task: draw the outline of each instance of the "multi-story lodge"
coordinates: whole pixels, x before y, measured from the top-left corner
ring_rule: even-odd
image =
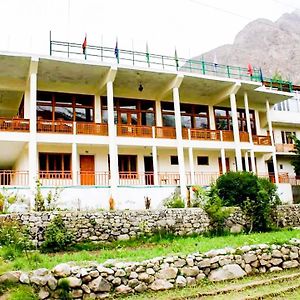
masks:
[[[290,163],[291,152],[293,145],[290,136],[293,132],[300,137],[300,105],[296,86],[289,83],[262,79],[258,71],[193,61],[127,51],[104,48],[87,48],[84,56],[81,52],[80,45],[51,42],[51,56],[36,56],[6,53],[0,53],[0,185],[13,190],[28,199],[33,204],[37,179],[42,185],[42,191],[46,193],[50,189],[61,188],[61,200],[64,207],[96,208],[107,207],[110,196],[114,198],[119,208],[144,208],[144,196],[152,198],[152,208],[156,207],[178,187],[184,198],[190,185],[208,186],[223,172],[247,170],[268,178],[278,185],[279,196],[286,202],[292,202],[292,185],[299,183]],[[56,52],[55,46],[60,47]]]

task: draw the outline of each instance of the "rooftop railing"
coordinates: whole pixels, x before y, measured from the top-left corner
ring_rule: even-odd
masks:
[[[247,67],[242,67],[220,64],[212,62],[208,62],[203,60],[188,59],[179,57],[177,55],[171,56],[155,54],[144,52],[99,46],[87,45],[84,52],[81,44],[75,43],[51,40],[51,35],[50,37],[50,55],[58,54],[68,58],[80,58],[118,64],[142,67],[145,68],[156,68],[164,70],[176,71],[180,71],[205,75],[249,81],[260,82],[267,87],[278,90],[283,91],[293,92],[294,88],[300,89],[300,87],[294,86],[291,81],[275,80],[263,77],[260,68],[252,68],[251,72]]]

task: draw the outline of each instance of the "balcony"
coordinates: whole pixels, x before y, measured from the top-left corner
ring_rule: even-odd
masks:
[[[173,127],[155,127],[155,137],[158,138],[176,139],[176,129]]]
[[[44,186],[70,186],[73,184],[72,177],[72,172],[70,171],[39,171],[38,176],[39,179],[41,184]]]
[[[272,145],[271,141],[271,137],[269,136],[253,135],[252,138],[254,145],[263,145],[270,146]]]
[[[28,119],[14,118],[11,119],[7,118],[0,118],[0,131],[17,132],[29,132],[30,123]]]
[[[293,185],[300,185],[300,176],[296,176],[292,174],[286,173],[279,173],[278,176],[279,183],[287,183]],[[275,183],[275,174],[273,173],[265,174],[258,174],[258,177],[263,178],[269,179],[271,182]]]
[[[97,123],[83,122],[77,122],[76,125],[76,132],[77,134],[94,135],[107,136],[108,134],[108,125],[106,124]]]
[[[129,125],[122,125],[118,124],[117,127],[117,135],[120,136],[133,137],[152,138],[152,127],[150,126]]]
[[[88,185],[105,186],[109,186],[110,184],[109,182],[110,176],[109,172],[104,172],[94,171],[96,172],[88,171],[81,171],[79,172],[78,173],[78,184],[87,186]]]
[[[249,134],[246,132],[239,132],[240,140],[240,142],[249,142]]]
[[[38,120],[37,123],[37,132],[46,133],[52,133],[69,134],[73,134],[73,122],[71,121],[59,120],[55,121],[49,120]]]
[[[295,150],[295,145],[293,144],[276,144],[276,152],[291,153],[293,153]]]
[[[152,172],[119,172],[119,185],[122,186],[130,186],[149,185],[154,185],[154,173]]]
[[[232,131],[222,130],[223,131],[219,130],[199,129],[191,129],[183,128],[182,131],[182,135],[183,139],[189,139],[189,130],[190,132],[190,139],[193,140],[197,140],[216,141],[232,141],[234,140],[233,133]]]
[[[28,171],[24,171],[4,170],[0,170],[0,186],[28,186],[29,182],[29,176]]]

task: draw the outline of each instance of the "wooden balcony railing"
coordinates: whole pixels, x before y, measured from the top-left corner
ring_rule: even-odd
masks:
[[[0,118],[0,131],[7,131],[14,132],[12,131],[23,132],[29,132],[29,121],[28,119],[12,118],[13,119],[5,118]]]
[[[70,171],[39,171],[38,176],[40,181],[43,186],[69,186],[73,184],[72,177],[72,172]]]
[[[240,142],[249,142],[249,134],[246,132],[240,132],[239,134],[240,138]]]
[[[154,185],[154,173],[152,172],[119,172],[119,184],[120,186],[141,185]]]
[[[180,177],[179,173],[161,172],[159,172],[158,175],[158,180],[160,185],[174,185],[178,186],[180,183]]]
[[[79,134],[95,135],[106,136],[108,135],[108,125],[106,124],[97,123],[87,122],[77,122],[76,125],[76,133]]]
[[[278,152],[293,153],[293,152],[295,149],[295,145],[293,144],[276,144],[276,151]]]
[[[204,186],[208,186],[215,182],[220,175],[219,173],[211,173],[195,172],[195,184],[197,185]]]
[[[37,123],[37,130],[38,132],[49,133],[55,133],[72,134],[73,132],[73,122],[71,121],[67,121],[61,120],[57,121],[45,120],[38,120]]]
[[[257,145],[272,145],[271,142],[271,137],[269,136],[263,136],[257,135],[253,135],[252,138],[254,144]]]
[[[155,137],[157,138],[161,138],[176,139],[176,129],[173,127],[155,127]]]
[[[78,173],[78,184],[83,185],[90,185],[103,186],[107,186],[111,185],[109,183],[110,176],[109,172],[104,172],[94,171],[96,172],[88,171],[81,171],[79,172]]]
[[[278,176],[279,183],[288,183],[292,185],[300,185],[300,176],[296,176],[292,174],[286,172],[284,173],[279,173]],[[273,173],[262,173],[258,174],[258,177],[268,179],[273,183],[275,183],[275,174]]]
[[[220,141],[221,139],[220,135],[220,131],[218,130],[211,130],[195,129],[191,129],[191,139],[194,140],[207,140]]]
[[[150,126],[129,125],[118,124],[117,127],[117,135],[119,136],[136,137],[151,138],[152,136],[152,127]]]
[[[233,131],[227,130],[222,130],[222,140],[225,141],[234,141]]]
[[[29,180],[28,182],[29,176],[28,171],[24,171],[4,170],[0,170],[0,186],[28,186],[29,182]]]

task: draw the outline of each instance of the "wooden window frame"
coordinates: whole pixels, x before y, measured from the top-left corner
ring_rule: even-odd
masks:
[[[181,112],[181,117],[184,116],[190,116],[192,119],[191,125],[192,125],[191,129],[209,129],[210,127],[209,113],[209,109],[207,105],[190,104],[186,103],[181,103],[181,105],[184,105],[190,107],[191,109],[189,113],[185,113]],[[207,119],[207,128],[204,128],[196,127],[196,117],[205,118]],[[201,114],[196,113],[197,109],[197,108],[201,108],[199,107],[204,108],[207,110],[205,114],[201,113]]]
[[[118,157],[118,164],[119,178],[122,179],[137,179],[138,177],[138,159],[137,155],[133,155],[119,154]],[[133,158],[135,162],[135,171],[131,170],[132,168],[131,163],[132,163],[131,159]],[[125,170],[124,165],[121,164],[124,162],[126,161],[127,165],[127,169],[129,169],[130,170]],[[122,161],[120,164],[120,159],[122,159]]]

